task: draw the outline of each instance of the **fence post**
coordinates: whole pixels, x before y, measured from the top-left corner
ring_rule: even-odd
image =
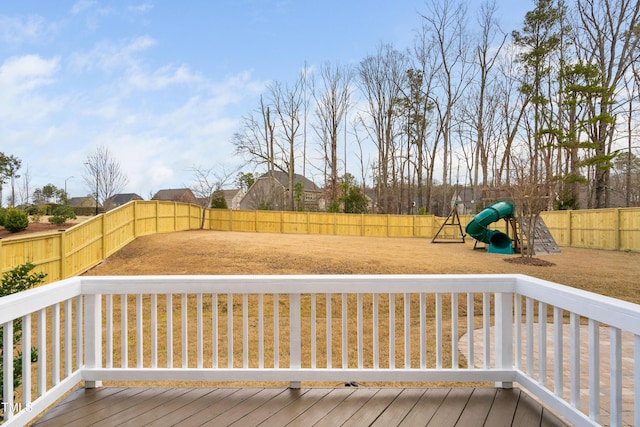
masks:
[[[135,200],[133,202],[133,229],[134,239],[137,238],[138,233],[137,230],[137,210],[138,202],[139,201]]]
[[[300,294],[289,294],[290,304],[290,323],[289,327],[290,339],[290,369],[301,369],[301,316],[300,312],[301,308],[300,301]],[[291,381],[289,387],[292,389],[300,389],[301,385],[301,381]]]
[[[66,244],[65,229],[59,230],[60,236],[60,280],[66,279]]]
[[[107,237],[106,222],[106,213],[102,213],[104,214],[101,214],[102,227],[102,257],[101,261],[104,261],[107,257],[107,242],[106,235]]]
[[[177,202],[174,201],[173,212],[173,230],[171,231],[177,231],[178,227],[178,207]]]
[[[386,237],[391,237],[390,224],[390,216],[388,213],[386,216],[385,214],[386,222],[386,231],[387,229]]]
[[[101,324],[102,316],[102,312],[101,295],[84,295],[84,350],[85,368],[102,368],[102,328]],[[85,388],[96,388],[102,386],[102,381],[96,380],[85,380]]]
[[[615,209],[614,230],[615,235],[614,239],[615,245],[615,250],[619,252],[621,246],[620,241],[620,215],[621,211],[620,207]]]
[[[496,369],[504,369],[513,370],[512,354],[513,350],[513,297],[511,292],[495,293],[495,353]],[[496,387],[509,389],[513,387],[513,382],[500,382],[496,382]]]
[[[569,210],[567,211],[568,215],[568,246],[572,246],[572,219],[573,213],[572,215],[572,210]]]
[[[159,231],[159,200],[156,200],[155,203],[156,206],[154,207],[156,208],[155,215],[155,220],[156,218],[155,224],[155,228],[154,233],[158,233]]]

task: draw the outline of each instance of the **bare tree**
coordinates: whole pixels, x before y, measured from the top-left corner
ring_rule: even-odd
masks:
[[[121,168],[119,163],[111,154],[108,148],[102,145],[97,147],[95,151],[88,156],[85,163],[85,172],[83,175],[83,179],[90,193],[95,194],[96,202],[96,216],[99,210],[99,205],[104,204],[104,201],[121,191],[128,184],[128,178]]]
[[[532,257],[535,255],[535,246],[536,228],[541,212],[547,207],[549,197],[546,193],[546,183],[540,181],[540,174],[534,174],[532,170],[532,162],[524,157],[518,156],[514,156],[512,160],[514,167],[511,174],[511,179],[512,185],[508,187],[511,196],[515,203],[516,214],[516,218],[519,223],[519,238],[521,245],[521,256]],[[526,239],[526,247],[523,246]]]
[[[451,178],[451,171],[452,131],[454,127],[454,109],[469,83],[470,71],[468,57],[469,51],[466,30],[466,8],[463,2],[455,3],[449,0],[432,0],[428,5],[428,12],[422,16],[434,40],[434,47],[438,53],[439,67],[436,75],[440,88],[440,96],[436,97],[435,105],[438,116],[438,136],[442,138],[443,158],[442,169],[443,173],[442,177],[445,191]],[[443,195],[444,199],[441,214],[446,215],[449,205],[448,201],[449,193],[444,191]]]
[[[505,55],[499,65],[499,78],[497,84],[497,104],[500,111],[498,119],[502,122],[500,126],[500,139],[504,142],[502,147],[492,146],[493,155],[498,159],[493,173],[494,177],[493,184],[499,186],[504,183],[510,185],[510,172],[513,167],[511,163],[512,158],[511,154],[522,126],[521,124],[531,97],[530,92],[520,90],[522,84],[521,77],[522,70],[520,64],[515,60],[516,50],[512,48],[506,50]]]
[[[494,89],[492,84],[494,67],[501,53],[507,38],[507,34],[501,31],[495,17],[497,11],[496,2],[492,0],[481,4],[480,13],[478,19],[481,30],[475,49],[474,64],[477,72],[473,87],[472,96],[468,101],[470,108],[471,115],[469,119],[475,135],[475,143],[471,152],[474,166],[471,180],[473,191],[473,199],[477,200],[480,196],[478,189],[480,182],[487,187],[489,174],[489,142],[492,131],[493,107],[498,107],[490,95]]]
[[[414,59],[412,68],[407,71],[408,90],[406,94],[407,124],[407,139],[414,148],[415,156],[415,173],[417,182],[418,208],[423,208],[427,211],[431,211],[431,198],[437,154],[439,147],[439,140],[433,131],[434,87],[436,83],[435,76],[440,67],[435,46],[435,41],[430,34],[430,30],[427,25],[422,25],[411,49],[411,54]]]
[[[268,173],[273,174],[274,169],[285,170],[284,165],[276,162],[275,150],[276,146],[275,137],[275,125],[272,107],[264,101],[266,100],[261,95],[258,109],[241,118],[241,129],[233,135],[232,141],[235,147],[236,154],[242,155],[246,161],[257,166],[266,165]]]
[[[31,181],[31,172],[28,166],[27,166],[24,171],[22,175],[22,182],[19,188],[18,194],[19,192],[20,203],[25,205],[30,203],[31,187],[30,189]]]
[[[269,89],[280,126],[279,127],[283,142],[282,161],[285,167],[283,171],[288,174],[288,182],[289,193],[288,208],[293,211],[295,203],[294,184],[296,151],[299,140],[299,136],[300,127],[303,116],[305,81],[305,72],[303,71],[292,87],[275,82],[269,86]]]
[[[239,168],[233,170],[227,173],[225,166],[221,164],[216,168],[206,168],[194,166],[190,168],[193,178],[190,187],[194,194],[197,198],[205,200],[202,207],[203,208],[200,226],[200,230],[204,228],[207,209],[211,207],[214,194],[218,191],[222,190],[223,186],[229,183],[232,179],[234,175],[238,172]]]
[[[395,137],[398,130],[399,119],[397,109],[400,102],[401,88],[405,85],[406,73],[408,62],[406,57],[390,45],[380,45],[375,55],[368,56],[359,65],[358,72],[360,79],[360,87],[365,96],[367,105],[365,126],[378,152],[375,181],[378,204],[381,213],[389,213],[395,203],[396,194],[394,190],[397,184],[395,173],[396,166],[394,154],[396,147]]]
[[[338,142],[341,126],[346,126],[346,114],[350,104],[352,72],[348,67],[336,65],[332,66],[327,62],[320,69],[319,93],[315,95],[316,107],[315,111],[316,121],[315,129],[321,141],[325,167],[325,181],[329,190],[329,203],[336,203],[338,198],[339,177],[338,164]]]

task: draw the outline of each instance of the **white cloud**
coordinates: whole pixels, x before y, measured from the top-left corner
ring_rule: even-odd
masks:
[[[111,72],[133,67],[137,67],[139,62],[136,55],[156,45],[156,41],[152,38],[148,36],[141,36],[130,40],[122,41],[118,43],[103,42],[96,45],[93,49],[88,52],[74,54],[71,58],[71,64],[74,69],[81,72],[97,71]]]
[[[55,26],[48,25],[43,17],[36,15],[29,16],[24,18],[18,17],[11,17],[0,15],[0,40],[11,45],[19,45],[27,43],[32,43],[39,42],[48,38],[53,31]]]
[[[153,9],[154,5],[152,2],[148,1],[147,2],[136,5],[129,6],[127,9],[131,12],[136,13],[146,13]]]
[[[18,93],[30,90],[43,85],[50,84],[53,80],[53,76],[58,69],[59,65],[59,58],[55,58],[47,60],[37,55],[26,55],[17,57],[9,57],[0,67],[0,86],[3,94],[9,93]]]
[[[42,96],[38,90],[55,82],[55,76],[59,68],[59,58],[45,59],[37,55],[25,55],[9,58],[0,65],[0,107],[0,118],[10,121],[13,127],[23,126],[27,127],[37,121],[62,108],[63,100],[59,98]]]
[[[198,83],[204,80],[202,77],[192,72],[188,67],[184,65],[176,67],[168,65],[160,68],[149,74],[140,69],[131,69],[127,79],[132,89],[147,91],[151,91],[160,90],[172,85],[181,84]]]
[[[97,2],[94,0],[80,0],[75,3],[74,4],[71,9],[71,14],[76,15],[80,14],[93,7]]]

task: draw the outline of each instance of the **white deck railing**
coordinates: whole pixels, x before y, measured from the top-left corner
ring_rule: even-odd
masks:
[[[197,381],[290,382],[294,388],[302,382],[495,382],[498,387],[509,387],[515,382],[576,425],[640,425],[640,306],[521,275],[419,275],[327,276],[178,276],[76,277],[0,299],[0,321],[4,334],[3,349],[13,348],[14,321],[22,321],[22,337],[13,354],[22,351],[22,384],[14,391],[12,359],[3,358],[3,404],[5,425],[22,425],[40,413],[83,380],[86,387],[98,387],[101,381]],[[30,347],[37,348],[38,362],[30,363]]]

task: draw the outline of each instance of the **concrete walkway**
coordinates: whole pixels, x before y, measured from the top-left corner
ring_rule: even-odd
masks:
[[[623,425],[634,426],[634,418],[633,407],[634,403],[633,380],[634,372],[633,333],[622,332],[623,400]],[[602,325],[599,330],[600,358],[600,404],[601,408],[600,423],[608,426],[610,417],[610,332],[608,327]],[[589,337],[587,325],[580,325],[580,408],[585,414],[589,414],[589,396],[588,392],[589,380]],[[563,327],[563,398],[570,402],[571,383],[570,378],[570,326],[566,323]],[[554,337],[553,324],[548,324],[546,328],[547,351],[546,376],[547,388],[554,390]],[[476,367],[484,366],[483,329],[475,329],[474,334],[474,363]],[[540,383],[541,377],[539,370],[539,353],[535,349],[532,361],[533,371],[528,373]],[[527,372],[527,360],[525,359],[526,345],[525,325],[523,323],[522,338],[522,350],[523,354],[519,364],[521,370]],[[459,340],[459,352],[467,357],[468,353],[468,335],[466,334]],[[539,340],[539,325],[535,322],[533,335],[534,349],[539,348],[536,344]],[[491,343],[494,343],[494,327],[491,327]],[[491,354],[491,364],[494,364],[494,354]],[[514,362],[518,362],[514,353]]]

